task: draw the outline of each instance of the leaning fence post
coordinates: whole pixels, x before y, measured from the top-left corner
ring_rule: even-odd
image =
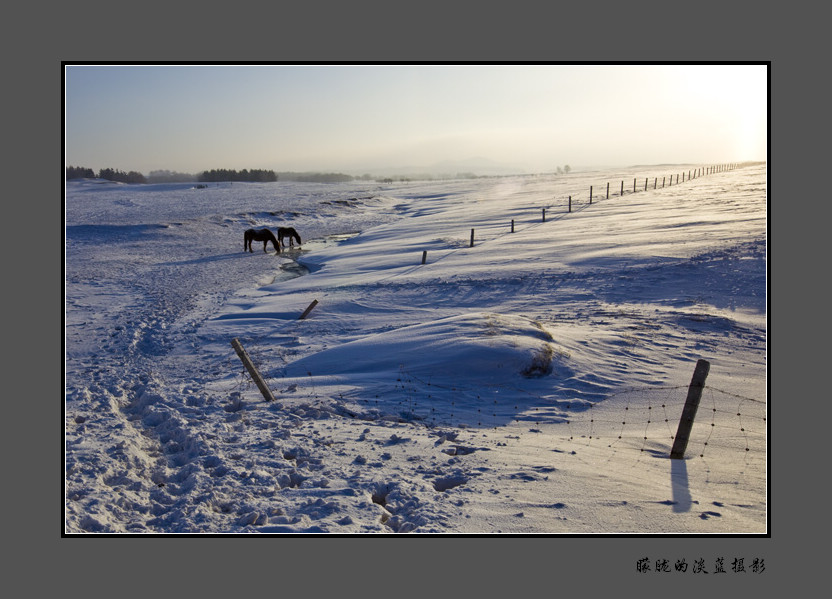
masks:
[[[310,304],[306,309],[301,315],[299,318],[299,320],[305,319],[306,317],[317,304],[319,300],[315,299]]]
[[[710,367],[710,362],[700,358],[697,362],[691,382],[689,386],[688,393],[671,452],[670,457],[674,459],[683,459],[692,427],[699,404],[704,386]]]
[[[266,401],[273,401],[275,398],[249,357],[237,338],[233,338],[231,344],[264,397]]]

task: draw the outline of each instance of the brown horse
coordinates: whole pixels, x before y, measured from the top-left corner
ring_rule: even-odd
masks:
[[[253,229],[246,230],[244,234],[244,251],[248,250],[249,252],[253,253],[251,246],[252,241],[263,241],[264,243],[263,250],[267,253],[267,244],[271,241],[277,253],[280,253],[280,243],[272,232],[266,228],[257,230]]]
[[[295,229],[290,227],[279,227],[278,230],[277,237],[280,243],[285,247],[284,238],[288,237],[290,246],[293,246],[293,240],[296,240],[299,246],[301,243],[301,238]]]

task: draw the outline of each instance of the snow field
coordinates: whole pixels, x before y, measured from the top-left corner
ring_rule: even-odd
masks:
[[[655,190],[587,202],[587,189],[623,173],[616,172],[411,184],[377,190],[340,186],[274,186],[274,206],[263,207],[263,187],[240,185],[176,205],[167,196],[197,190],[139,191],[119,189],[114,210],[112,198],[70,188],[67,199],[67,531],[74,532],[336,533],[513,533],[517,534],[763,532],[766,526],[766,438],[765,167],[751,166]],[[688,460],[667,458],[693,366],[699,357],[712,361],[707,427],[695,430]],[[289,222],[305,238],[301,248],[279,254],[242,253],[243,228]],[[265,403],[229,344],[239,337],[278,399]],[[747,429],[736,426],[735,405],[743,403]],[[320,302],[304,321],[297,318],[314,298]],[[573,194],[572,213],[562,202]],[[188,247],[183,238],[206,240]],[[653,408],[665,416],[652,423]]]

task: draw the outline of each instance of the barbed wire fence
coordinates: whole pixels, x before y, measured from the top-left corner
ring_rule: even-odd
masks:
[[[581,444],[643,452],[650,451],[657,445],[673,445],[678,433],[689,385],[634,387],[615,392],[594,401],[582,400],[554,400],[508,385],[492,384],[484,388],[468,389],[455,385],[439,385],[420,379],[402,369],[393,389],[398,391],[392,404],[402,419],[432,426],[466,427],[497,430],[511,425],[526,424],[529,433],[538,433],[543,424],[563,424],[564,435],[558,438],[566,444]],[[707,385],[703,385],[698,416],[692,424],[687,454],[703,457],[713,449],[729,449],[744,453],[766,451],[767,427],[767,404],[765,400],[741,395]],[[517,398],[525,397],[520,401],[505,401],[504,397],[512,394]],[[502,397],[498,400],[484,395],[487,390]],[[460,400],[446,402],[447,392]],[[446,392],[440,400],[433,391]],[[514,425],[513,432],[521,430]]]
[[[685,171],[662,175],[648,176],[634,177],[631,187],[621,178],[620,185],[612,186],[609,181],[599,186],[591,184],[588,190],[566,192],[552,202],[540,205],[532,209],[538,216],[531,221],[527,218],[517,222],[513,219],[503,223],[482,224],[471,229],[464,242],[460,240],[453,245],[450,252],[445,249],[438,259],[428,258],[428,250],[421,251],[419,265],[424,265],[442,260],[451,254],[489,242],[525,230],[563,219],[574,213],[581,212],[600,202],[635,194],[677,186],[710,175],[732,171],[748,165],[741,163],[728,163],[692,168]],[[395,278],[403,273],[398,273],[390,277]]]
[[[361,388],[344,396],[332,397],[326,391],[326,378],[309,373],[307,378],[295,378],[289,383],[272,377],[268,383],[280,401],[288,401],[294,406],[311,406],[329,411],[330,415],[370,421],[384,419],[434,429],[455,429],[496,432],[514,436],[537,435],[545,428],[549,442],[564,448],[590,447],[619,451],[668,455],[680,432],[686,400],[692,385],[663,385],[631,387],[591,399],[553,399],[552,395],[543,396],[511,384],[492,383],[469,387],[426,380],[409,372],[402,364],[395,381],[381,386],[372,394]],[[739,455],[764,455],[767,451],[767,400],[745,396],[709,385],[702,382],[698,415],[691,424],[686,443],[688,456],[704,458],[713,452],[728,450]],[[238,375],[228,385],[230,401],[225,411],[239,410],[242,396],[256,395],[257,385],[238,362]],[[261,353],[256,350],[251,352],[253,363],[263,364]]]

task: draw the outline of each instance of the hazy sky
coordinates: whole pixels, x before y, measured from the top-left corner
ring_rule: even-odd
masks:
[[[67,166],[137,171],[170,170],[194,174],[211,168],[338,171],[358,174],[388,167],[425,166],[441,161],[482,157],[533,172],[547,172],[567,163],[574,168],[666,163],[718,163],[767,159],[767,66],[761,65],[442,65],[105,66],[65,66],[65,146]]]

